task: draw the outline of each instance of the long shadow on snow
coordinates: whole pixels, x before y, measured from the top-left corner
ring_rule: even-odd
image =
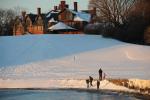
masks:
[[[13,36],[7,37],[0,37],[0,67],[4,67],[11,66],[19,65],[33,62],[45,60],[50,59],[54,59],[71,55],[75,55],[78,53],[90,51],[98,49],[103,49],[105,48],[123,44],[123,43],[116,40],[111,39],[107,39],[100,37],[102,36],[86,35],[25,35],[27,36],[11,37]]]

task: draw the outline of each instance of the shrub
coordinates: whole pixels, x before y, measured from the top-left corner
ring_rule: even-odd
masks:
[[[84,29],[84,33],[88,34],[92,34],[99,35],[102,33],[103,28],[103,24],[101,23],[96,23],[94,24],[88,24]]]
[[[105,26],[104,24],[102,35],[105,37],[114,37],[115,31],[116,30],[113,24],[109,23],[105,23]]]
[[[144,35],[144,41],[145,43],[150,45],[150,26],[145,30]]]

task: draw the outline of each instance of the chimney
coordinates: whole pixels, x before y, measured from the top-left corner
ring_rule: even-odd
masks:
[[[64,6],[67,8],[69,8],[69,5],[67,4]]]
[[[58,8],[56,7],[58,6],[54,6],[54,11],[57,11]]]
[[[41,8],[37,8],[37,14],[40,15],[41,15]]]
[[[22,11],[22,16],[24,21],[25,20],[26,12],[27,11]]]
[[[78,3],[76,2],[74,2],[74,11],[78,11]]]
[[[93,13],[91,14],[96,15],[96,7],[93,7]]]
[[[59,4],[58,9],[61,10],[61,4]]]
[[[65,1],[61,1],[61,10],[64,10],[65,8],[65,4],[66,6],[65,2],[66,3]]]

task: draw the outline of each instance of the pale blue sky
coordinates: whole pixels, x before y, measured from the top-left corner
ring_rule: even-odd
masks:
[[[42,8],[42,12],[46,12],[51,9],[52,9],[54,5],[58,5],[61,0],[0,0],[0,8],[5,8],[3,9],[7,8],[11,8],[11,9],[18,6],[24,8],[25,8],[29,11],[26,12],[30,13],[28,12],[36,13],[36,9],[37,7],[41,7]],[[80,10],[83,9],[87,9],[88,4],[88,0],[64,0],[69,4],[69,8],[73,8],[73,2],[76,1],[78,2],[78,7]]]

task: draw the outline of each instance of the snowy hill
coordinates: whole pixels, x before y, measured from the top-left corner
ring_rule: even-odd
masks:
[[[37,35],[39,36],[33,35],[25,35],[27,36],[11,37],[0,37],[0,58],[1,56],[0,63],[0,67],[5,66],[21,65],[24,64],[31,62],[39,61],[49,59],[55,59],[66,56],[73,55],[83,52],[92,51],[92,50],[101,49],[118,45],[122,44],[124,44],[117,41],[109,39],[108,40],[106,39],[101,38],[101,36],[95,36],[77,35]]]
[[[98,70],[101,66],[106,73],[108,78],[136,78],[149,79],[150,73],[149,74],[150,66],[149,68],[150,62],[150,47],[146,46],[136,45],[132,44],[128,44],[111,39],[105,39],[100,36],[84,35],[37,35],[39,36],[31,35],[26,36],[12,37],[1,37],[0,40],[0,69],[0,78],[9,79],[13,78],[17,79],[24,78],[40,78],[45,79],[50,78],[54,79],[59,78],[57,79],[72,78],[85,78],[91,75],[97,78],[98,74]]]

